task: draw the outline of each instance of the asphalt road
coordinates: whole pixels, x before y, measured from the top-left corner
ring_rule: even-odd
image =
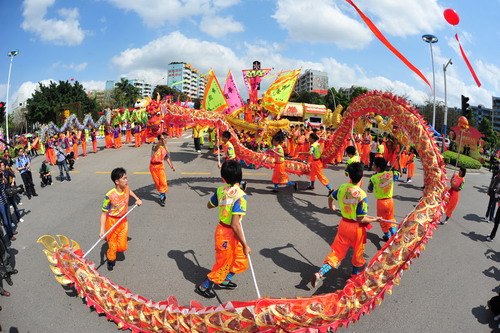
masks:
[[[143,205],[132,212],[129,219],[129,249],[110,273],[104,265],[98,269],[104,276],[142,296],[159,301],[175,295],[181,305],[189,305],[190,300],[197,299],[207,306],[218,305],[218,300],[206,300],[193,292],[195,285],[201,281],[214,263],[213,234],[217,221],[217,210],[206,210],[206,202],[221,182],[215,157],[204,148],[202,155],[195,153],[192,138],[171,139],[168,144],[176,172],[167,171],[169,190],[166,207],[160,207],[157,202],[157,194],[148,167],[151,145],[136,148],[126,145],[118,150],[103,150],[77,160],[72,182],[58,183],[42,189],[36,179],[36,185],[39,196],[29,200],[23,196],[24,223],[20,224],[17,240],[12,243],[15,265],[20,274],[13,276],[14,286],[5,288],[13,294],[9,297],[0,297],[0,322],[5,332],[117,332],[117,326],[91,309],[71,290],[66,289],[56,282],[40,245],[35,242],[40,236],[61,234],[77,241],[85,252],[98,240],[100,208],[104,194],[113,187],[109,172],[117,166],[124,166],[128,173],[129,185],[143,200]],[[500,236],[493,243],[484,240],[493,226],[480,218],[485,214],[487,200],[486,189],[491,173],[468,173],[458,208],[449,223],[439,228],[423,253],[405,273],[399,286],[371,313],[342,332],[491,332],[494,326],[490,312],[485,307],[487,301],[499,291]],[[338,214],[327,210],[327,190],[318,183],[315,191],[306,191],[307,178],[292,176],[291,180],[298,180],[302,190],[295,194],[291,188],[283,188],[279,194],[270,193],[272,169],[244,170],[244,177],[248,182],[248,212],[243,223],[247,239],[253,251],[252,259],[262,296],[281,297],[303,296],[331,292],[343,287],[350,274],[350,253],[338,270],[332,270],[319,288],[311,291],[308,282],[329,251],[339,220]],[[422,170],[418,168],[412,184],[398,182],[395,188],[396,216],[401,218],[414,207],[418,200],[422,183]],[[233,278],[239,286],[235,291],[218,291],[221,301],[256,299],[250,270]],[[376,226],[369,232],[366,254],[371,257],[383,243],[380,228]],[[346,181],[341,167],[328,168],[325,173],[335,187]],[[98,266],[105,261],[105,245],[99,245],[88,257]],[[370,193],[370,214],[375,215],[376,207],[373,197]],[[39,157],[32,163],[37,170],[43,158]],[[365,175],[364,188],[369,183]]]

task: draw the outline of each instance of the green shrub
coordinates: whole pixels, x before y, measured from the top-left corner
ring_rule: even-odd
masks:
[[[464,167],[467,169],[480,169],[482,166],[480,162],[470,157],[461,154],[459,158],[458,168],[459,167]],[[457,157],[457,153],[450,151],[446,151],[443,155],[446,164],[450,164],[454,166],[456,163]]]

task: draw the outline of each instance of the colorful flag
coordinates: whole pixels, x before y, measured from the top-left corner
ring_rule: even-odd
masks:
[[[460,50],[463,58],[476,83],[480,88],[481,84],[481,83],[478,78],[466,55],[462,47],[459,39],[458,34],[455,34],[455,37],[459,45]]]
[[[292,92],[301,70],[300,69],[286,72],[278,77],[269,88],[264,95],[262,106],[269,111],[275,114],[279,117],[285,108]]]
[[[224,96],[228,104],[228,109],[224,110],[224,114],[232,115],[237,113],[244,109],[244,104],[238,89],[231,71],[229,71],[226,80],[224,88]]]
[[[244,81],[248,91],[250,100],[251,103],[256,104],[258,99],[258,91],[259,85],[265,75],[266,76],[272,69],[259,69],[257,70],[243,70],[243,75]]]
[[[221,112],[228,108],[228,104],[224,97],[223,92],[213,71],[214,70],[210,70],[209,74],[207,76],[207,83],[205,89],[203,101],[202,108],[208,111],[212,111]]]
[[[345,0],[350,4],[351,4],[361,17],[370,29],[380,41],[400,59],[404,63],[415,73],[422,79],[423,79],[425,83],[431,87],[431,85],[424,75],[420,71],[420,70],[411,63],[391,44],[367,16],[350,0]]]

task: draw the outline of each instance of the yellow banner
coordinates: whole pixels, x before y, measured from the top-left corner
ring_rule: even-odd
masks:
[[[212,111],[221,112],[227,108],[228,108],[228,104],[224,96],[223,92],[213,71],[211,69],[207,76],[207,83],[205,89],[203,101],[202,108],[208,111]]]
[[[286,72],[278,77],[269,88],[264,95],[262,103],[262,106],[269,111],[279,116],[284,110],[286,106],[294,87],[300,73],[300,69]]]

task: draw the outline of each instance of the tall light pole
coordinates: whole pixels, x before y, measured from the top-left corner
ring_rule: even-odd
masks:
[[[444,110],[444,119],[442,143],[442,152],[444,152],[446,135],[447,133],[447,115],[448,111],[447,106],[447,91],[446,70],[448,66],[448,65],[452,64],[452,60],[451,57],[447,63],[443,65],[444,81],[444,103],[445,101]]]
[[[17,50],[10,50],[12,51],[8,52],[8,56],[10,57],[10,64],[9,68],[7,85],[6,108],[5,116],[6,120],[6,139],[7,143],[10,143],[9,131],[8,124],[10,107],[9,100],[10,80],[13,61],[14,57],[20,52]]]
[[[436,106],[435,85],[435,75],[434,66],[433,51],[432,44],[436,43],[438,42],[438,38],[433,35],[427,34],[422,36],[422,39],[426,42],[430,44],[431,58],[432,62],[433,80],[433,88],[432,86],[433,94],[433,112],[432,125],[435,131],[435,124]]]

